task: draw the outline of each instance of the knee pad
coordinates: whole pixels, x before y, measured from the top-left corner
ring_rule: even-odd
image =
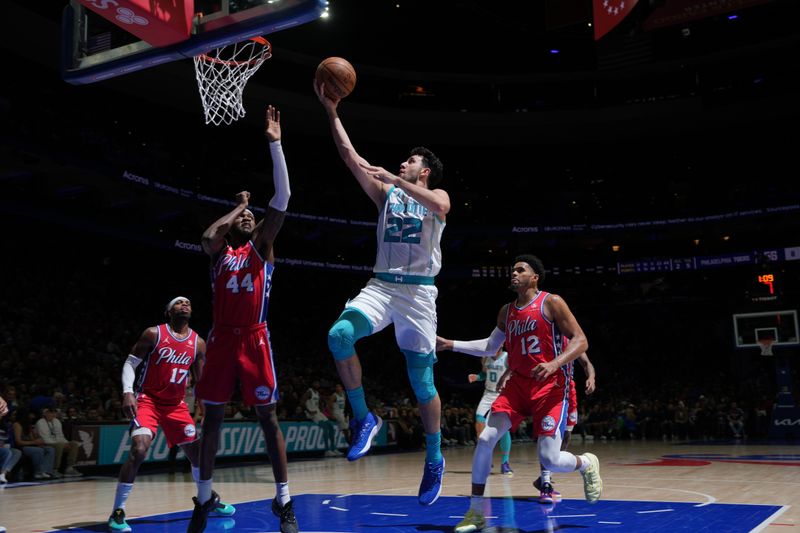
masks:
[[[363,314],[356,310],[348,309],[343,312],[328,332],[328,345],[333,355],[335,360],[342,360],[347,359],[355,354],[355,342],[361,338],[370,334],[371,327],[367,319]]]
[[[423,354],[404,350],[407,362],[407,370],[411,386],[420,404],[426,404],[435,398],[437,392],[434,385],[433,374],[433,365],[436,360],[434,352]]]

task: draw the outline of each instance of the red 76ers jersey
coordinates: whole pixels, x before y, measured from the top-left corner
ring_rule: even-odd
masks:
[[[157,326],[158,338],[154,348],[145,359],[137,381],[136,388],[137,392],[143,392],[159,403],[178,403],[184,399],[190,368],[196,357],[198,336],[191,328],[187,337],[181,339],[174,334],[167,324],[161,324]]]
[[[212,264],[211,272],[213,296],[213,321],[215,326],[226,326],[241,327],[264,323],[266,319],[273,268],[272,264],[267,263],[258,253],[253,242],[249,241],[237,249],[228,245],[220,253],[215,263]]]
[[[506,346],[508,350],[508,365],[513,372],[525,377],[531,377],[531,371],[540,363],[552,361],[562,353],[563,344],[562,335],[555,324],[546,318],[543,312],[544,303],[549,293],[542,291],[528,304],[522,308],[518,308],[515,301],[509,304],[506,319]],[[556,372],[548,381],[553,380],[563,384],[565,379],[563,372]]]

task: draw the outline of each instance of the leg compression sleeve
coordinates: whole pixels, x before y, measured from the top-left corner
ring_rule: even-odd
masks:
[[[426,404],[433,400],[437,393],[434,385],[433,374],[433,365],[436,359],[433,352],[426,354],[403,350],[407,361],[407,370],[411,386],[420,404]]]
[[[364,314],[354,309],[346,309],[340,316],[331,328],[328,334],[328,346],[336,360],[341,360],[346,359],[355,354],[355,342],[371,333],[372,328],[368,320]]]

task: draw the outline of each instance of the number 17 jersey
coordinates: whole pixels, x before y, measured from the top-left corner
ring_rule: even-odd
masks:
[[[161,324],[157,326],[158,338],[154,347],[144,361],[135,388],[137,392],[146,394],[159,404],[177,404],[184,400],[190,368],[196,357],[198,335],[190,328],[188,335],[183,338],[177,337],[170,328],[168,324]]]

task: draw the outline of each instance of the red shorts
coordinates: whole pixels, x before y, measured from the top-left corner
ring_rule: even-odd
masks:
[[[567,431],[571,431],[577,423],[578,419],[578,414],[577,399],[576,388],[574,380],[570,380],[570,388],[568,404],[568,410]]]
[[[131,424],[132,431],[142,427],[149,429],[154,438],[160,426],[163,430],[169,446],[187,444],[197,439],[197,433],[194,421],[185,402],[166,404],[157,403],[152,396],[149,396],[145,393],[140,393],[137,398],[137,413]]]
[[[566,419],[568,391],[567,386],[557,380],[545,383],[538,382],[531,378],[526,378],[516,374],[512,374],[499,396],[492,405],[491,409],[492,413],[499,412],[506,413],[510,418],[513,431],[525,417],[532,415],[536,436],[554,436],[557,430],[563,431],[563,426]]]
[[[248,405],[269,405],[278,401],[277,378],[275,373],[268,330],[265,323],[252,326],[239,328],[225,327],[214,327],[209,335],[207,345],[206,360],[201,377],[195,389],[197,397],[210,403],[221,404],[228,402],[239,379],[243,401]]]

